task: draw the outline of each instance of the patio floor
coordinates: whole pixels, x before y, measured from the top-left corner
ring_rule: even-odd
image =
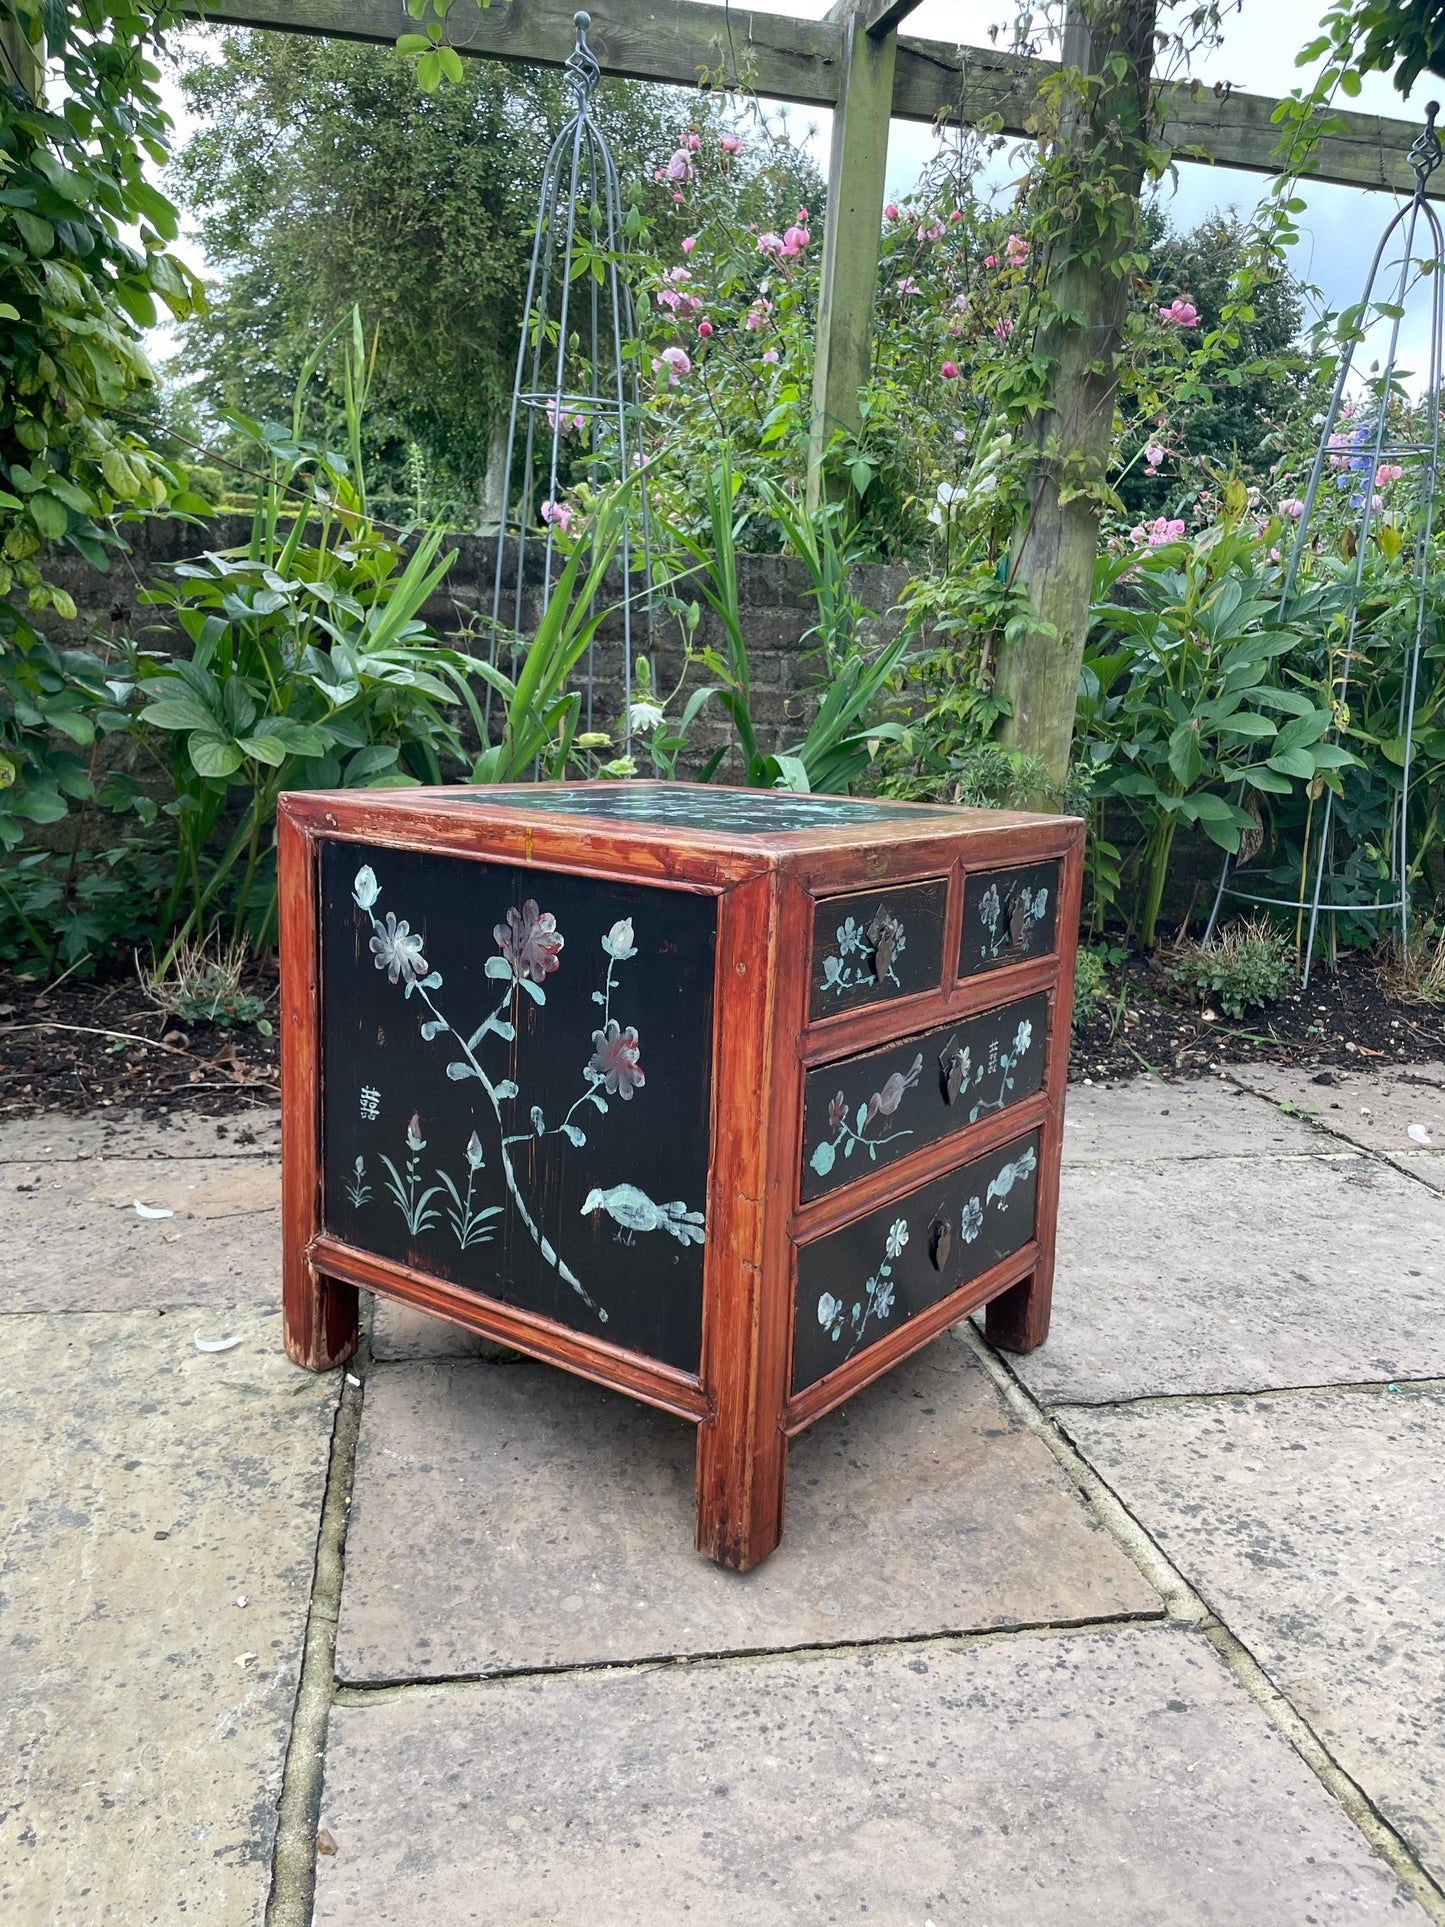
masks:
[[[378,1305],[354,1366],[319,1380],[290,1367],[279,1344],[276,1124],[46,1120],[0,1126],[0,1642],[0,1918],[10,1927],[203,1920],[211,1927],[545,1922],[590,1927],[778,1927],[861,1919],[887,1927],[1134,1927],[1445,1920],[1445,1065],[1316,1078],[1260,1066],[1205,1082],[1071,1090],[1053,1334],[1028,1360],[993,1354],[970,1322],[817,1425],[792,1450],[785,1542],[753,1575],[725,1575],[691,1552],[691,1428],[409,1312]]]

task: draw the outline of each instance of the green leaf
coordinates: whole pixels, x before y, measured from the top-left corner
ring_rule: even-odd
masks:
[[[185,731],[193,730],[212,731],[216,729],[216,719],[198,698],[186,692],[164,697],[147,705],[140,713],[140,720],[164,730]]]
[[[1203,761],[1198,729],[1190,722],[1177,727],[1170,736],[1168,758],[1171,771],[1186,790],[1192,787],[1202,773]]]
[[[430,50],[418,57],[416,69],[417,82],[423,92],[428,94],[436,91],[442,75],[440,58],[437,51]]]
[[[463,78],[463,71],[461,57],[455,48],[449,45],[438,47],[437,56],[443,76],[455,84],[460,84]]]
[[[50,253],[54,245],[55,237],[54,230],[50,223],[42,218],[22,210],[12,210],[12,216],[30,253],[39,258]]]
[[[1246,782],[1255,789],[1273,794],[1291,794],[1293,785],[1283,776],[1277,774],[1263,765],[1252,765],[1243,772]]]
[[[1296,747],[1273,754],[1267,759],[1268,767],[1283,775],[1307,780],[1315,774],[1315,759],[1308,749]]]
[[[1219,733],[1251,739],[1261,739],[1274,737],[1277,726],[1267,718],[1252,712],[1240,712],[1219,723]]]
[[[244,759],[241,749],[237,744],[221,737],[196,733],[189,738],[188,748],[191,762],[197,773],[203,777],[215,779],[228,777],[239,767]]]
[[[288,752],[286,743],[267,726],[260,731],[242,739],[241,747],[253,759],[271,767],[279,767],[284,761]]]
[[[47,492],[39,492],[31,496],[29,506],[31,515],[42,536],[51,541],[57,540],[64,535],[69,517],[66,507],[53,495]]]

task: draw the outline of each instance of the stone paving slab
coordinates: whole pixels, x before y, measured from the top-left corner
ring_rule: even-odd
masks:
[[[109,1156],[137,1158],[280,1156],[279,1110],[268,1102],[233,1118],[214,1119],[178,1111],[172,1119],[148,1119],[135,1112],[97,1110],[77,1118],[58,1113],[40,1118],[0,1120],[0,1163],[64,1162]]]
[[[875,1927],[1325,1927],[1427,1919],[1199,1636],[1168,1628],[1000,1642],[617,1671],[417,1692],[332,1710],[322,1820],[338,1851],[318,1861],[316,1927],[515,1927],[793,1926],[864,1919]]]
[[[0,1246],[10,1254],[0,1274],[0,1312],[111,1311],[167,1306],[280,1303],[279,1162],[263,1156],[148,1159],[107,1156],[68,1162],[11,1163],[0,1169]],[[145,1218],[136,1212],[135,1203],[174,1212],[169,1218]]]
[[[1043,1443],[1014,1417],[960,1339],[948,1335],[802,1436],[791,1448],[785,1534],[780,1548],[748,1576],[724,1572],[694,1552],[694,1433],[691,1425],[538,1364],[429,1363],[375,1367],[367,1378],[335,1665],[343,1681],[410,1679],[909,1636],[940,1631],[1159,1612],[1159,1598],[1094,1519]]]
[[[1288,1103],[1307,1114],[1311,1123],[1332,1135],[1384,1155],[1407,1172],[1445,1193],[1445,1063],[1392,1065],[1378,1071],[1356,1073],[1335,1069],[1318,1071],[1271,1064],[1230,1066],[1230,1076],[1241,1086],[1277,1104]],[[1409,1136],[1411,1126],[1425,1129],[1431,1142],[1423,1144]]]
[[[1082,1450],[1322,1738],[1332,1754],[1411,1844],[1438,1881],[1445,1876],[1445,1393],[1405,1392],[1179,1403],[1069,1413],[1064,1422]]]
[[[1098,1402],[1169,1393],[1231,1391],[1445,1375],[1445,1202],[1378,1160],[1339,1151],[1323,1157],[1240,1161],[1168,1161],[1064,1170],[1052,1326],[1047,1343],[1012,1366],[1040,1400]]]
[[[1065,1164],[1154,1162],[1163,1159],[1305,1155],[1319,1150],[1319,1141],[1307,1124],[1283,1115],[1275,1105],[1262,1102],[1219,1078],[1173,1082],[1144,1077],[1121,1086],[1068,1086],[1063,1153]]]
[[[296,1371],[283,1357],[278,1315],[251,1310],[231,1317],[243,1344],[221,1355],[196,1352],[189,1323],[139,1312],[100,1318],[11,1318],[0,1322],[0,1759],[0,1917],[8,1927],[140,1927],[192,1918],[213,1927],[259,1927],[266,1903],[278,1797],[296,1687],[338,1383]]]
[[[408,1304],[376,1296],[371,1337],[372,1356],[379,1361],[392,1362],[448,1358],[510,1359],[518,1356],[511,1349]]]

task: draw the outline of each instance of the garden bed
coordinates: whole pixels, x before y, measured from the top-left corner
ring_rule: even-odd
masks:
[[[228,1116],[276,1103],[279,1097],[278,1039],[249,1024],[184,1023],[158,1009],[141,984],[133,966],[116,966],[88,980],[70,978],[50,987],[0,972],[0,1118],[58,1112],[77,1114],[115,1106],[156,1118],[175,1110]],[[263,1001],[273,1022],[277,984],[274,971],[253,965],[242,987]]]
[[[1108,989],[1090,1020],[1076,1028],[1071,1054],[1070,1081],[1111,1081],[1148,1072],[1164,1075],[1197,1075],[1225,1062],[1262,1061],[1360,1068],[1391,1062],[1412,1062],[1445,1056],[1445,1005],[1399,1000],[1372,957],[1348,954],[1333,973],[1317,967],[1309,988],[1237,1019],[1191,1000],[1170,983],[1171,960],[1162,953],[1155,960],[1132,956],[1110,972]]]
[[[184,1024],[155,1008],[132,969],[117,966],[89,980],[69,979],[50,989],[0,972],[0,1118],[121,1107],[153,1118],[180,1111],[210,1115],[243,1114],[279,1100],[278,1039],[249,1025]],[[1212,1021],[1170,985],[1168,962],[1131,958],[1110,971],[1109,986],[1095,1015],[1074,1034],[1070,1079],[1114,1082],[1141,1074],[1196,1075],[1224,1062],[1263,1061],[1358,1067],[1445,1057],[1445,1006],[1399,1000],[1370,958],[1348,957],[1334,974],[1318,971],[1309,989],[1238,1020],[1222,1015]],[[275,972],[253,965],[243,987],[264,1001],[274,1020]]]

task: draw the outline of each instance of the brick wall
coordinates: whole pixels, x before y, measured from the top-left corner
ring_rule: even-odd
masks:
[[[810,689],[817,679],[818,665],[804,636],[817,618],[803,563],[779,556],[739,556],[739,588],[754,691],[752,713],[763,748],[774,751],[799,740],[807,728]],[[102,575],[69,551],[47,557],[47,573],[71,592],[79,613],[73,625],[48,616],[43,626],[55,642],[74,643],[122,632],[160,642],[159,613],[138,600],[147,583],[167,577],[171,566],[202,551],[243,545],[249,538],[249,519],[224,516],[200,528],[165,519],[145,520],[127,530],[131,553],[115,557],[110,574]],[[490,612],[496,563],[496,538],[462,535],[447,540],[459,553],[446,583],[424,612],[439,636],[463,640],[471,616]],[[620,719],[623,657],[621,617],[614,614],[604,623],[594,646],[592,726],[615,733]],[[876,567],[860,571],[856,589],[866,605],[879,612],[878,634],[890,633],[899,621],[895,602],[908,576],[904,569]],[[667,611],[659,611],[653,629],[654,682],[664,693],[673,690],[685,666],[679,623]],[[686,766],[695,767],[730,735],[722,710],[710,705],[694,725]],[[536,621],[540,600],[541,545],[529,544],[523,602],[523,634]],[[722,625],[705,608],[695,642],[723,649]],[[633,654],[645,647],[645,624],[634,616]],[[707,679],[695,665],[689,672],[689,690]]]

